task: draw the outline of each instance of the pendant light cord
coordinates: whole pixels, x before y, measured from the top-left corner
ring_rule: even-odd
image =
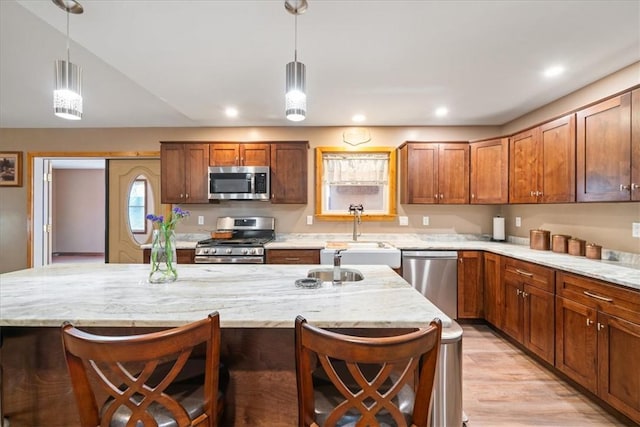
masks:
[[[67,51],[67,61],[69,64],[70,60],[70,50],[69,31],[69,14],[68,10],[66,14],[67,16],[67,23],[66,21],[67,27],[66,29],[67,33],[66,47]]]
[[[297,18],[298,14],[296,11],[296,14],[294,16],[294,62],[297,62]]]

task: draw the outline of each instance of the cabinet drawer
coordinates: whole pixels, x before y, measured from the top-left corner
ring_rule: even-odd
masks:
[[[640,292],[624,288],[604,282],[564,272],[558,271],[556,274],[556,294],[562,297],[570,299],[603,312],[619,316],[636,323],[640,323]]]
[[[505,257],[504,268],[505,275],[512,276],[517,276],[519,282],[525,283],[531,286],[553,293],[555,285],[554,270],[550,268],[545,267],[527,262]]]
[[[266,260],[267,264],[320,264],[320,251],[315,249],[296,250],[284,249],[270,249],[266,251]]]

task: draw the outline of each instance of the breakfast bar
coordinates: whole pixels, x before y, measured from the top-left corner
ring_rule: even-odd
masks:
[[[64,321],[100,333],[129,334],[178,326],[204,318],[209,312],[219,311],[222,330],[222,361],[229,367],[231,375],[226,421],[233,426],[294,426],[297,418],[293,330],[295,316],[301,314],[311,323],[324,328],[349,329],[356,328],[367,334],[382,334],[425,326],[434,318],[441,318],[444,328],[452,324],[450,319],[387,266],[360,265],[343,267],[359,269],[365,279],[338,285],[326,281],[316,288],[297,287],[295,283],[318,265],[179,265],[177,282],[162,284],[147,283],[149,265],[119,264],[64,264],[0,274],[0,310],[2,378],[2,410],[13,426],[78,426],[75,404],[63,359],[59,328]]]

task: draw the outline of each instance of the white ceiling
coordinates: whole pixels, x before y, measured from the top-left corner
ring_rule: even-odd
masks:
[[[295,125],[284,118],[284,65],[293,59],[294,16],[286,12],[282,0],[83,0],[84,15],[70,15],[71,60],[83,67],[84,120],[67,121],[52,114],[53,61],[66,58],[66,14],[49,0],[0,0],[0,127],[86,127],[313,126],[350,125],[354,113],[366,114],[366,125],[500,125],[640,60],[640,0],[497,1],[309,0],[308,12],[298,17],[298,59],[307,65],[308,119]],[[561,63],[568,71],[553,80],[541,76],[545,67]],[[225,118],[224,109],[233,104],[241,113],[236,119]],[[444,105],[451,111],[447,118],[436,118],[433,110]]]

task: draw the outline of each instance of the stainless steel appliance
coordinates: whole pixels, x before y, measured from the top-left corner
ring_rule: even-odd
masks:
[[[451,319],[457,319],[457,251],[402,251],[402,260],[403,278],[432,302]]]
[[[403,278],[433,303],[452,320],[451,326],[443,329],[436,381],[434,388],[430,426],[434,427],[449,426],[464,426],[468,420],[462,409],[462,340],[463,330],[454,320],[457,316],[457,251],[402,251],[402,260]]]
[[[217,231],[231,231],[231,237],[227,239],[217,239],[213,238],[200,241],[196,244],[195,255],[195,263],[208,264],[216,263],[223,264],[243,263],[248,264],[265,264],[264,244],[275,239],[275,219],[271,217],[223,217],[216,220]]]
[[[216,167],[210,166],[208,169],[208,179],[209,187],[208,198],[216,200],[268,200],[270,196],[270,170],[268,166],[234,166]]]

